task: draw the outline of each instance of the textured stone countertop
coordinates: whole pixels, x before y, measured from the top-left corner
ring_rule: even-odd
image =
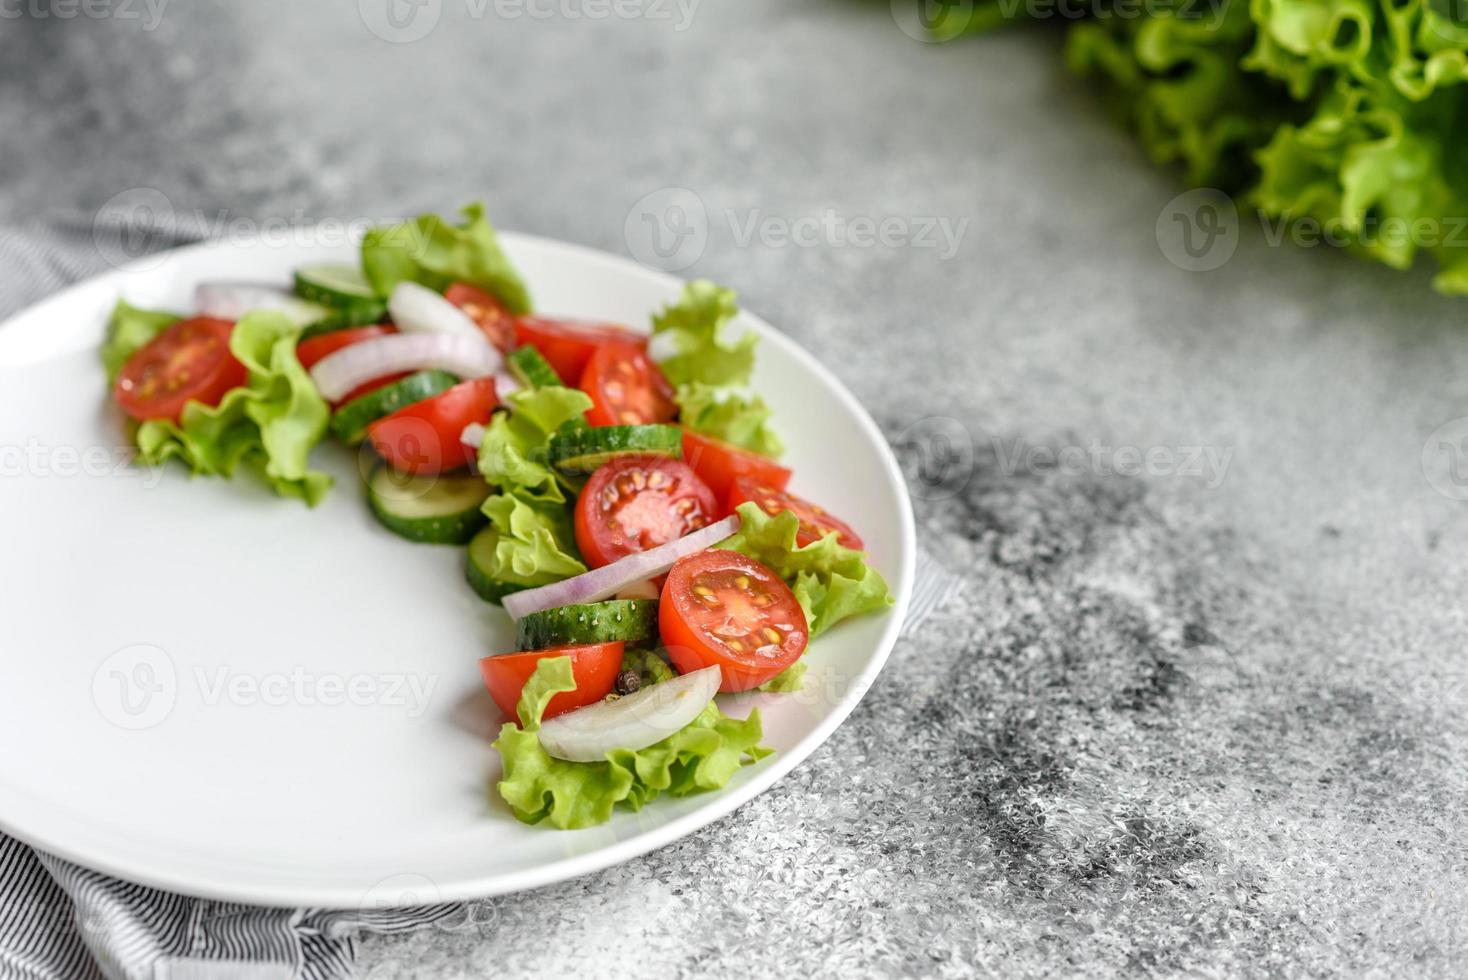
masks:
[[[646,194],[670,186],[694,191],[710,219],[705,251],[686,272],[736,284],[746,304],[822,355],[906,452],[925,547],[967,580],[963,597],[900,643],[876,688],[826,746],[770,792],[682,843],[597,875],[475,907],[476,926],[364,941],[361,970],[370,978],[570,975],[1097,975],[1452,976],[1468,956],[1465,605],[1468,504],[1454,499],[1458,429],[1428,436],[1468,412],[1468,303],[1433,296],[1425,273],[1395,274],[1323,249],[1278,248],[1247,218],[1231,260],[1211,272],[1183,271],[1159,249],[1158,219],[1179,188],[1109,124],[1086,84],[1064,74],[1055,33],[1041,28],[932,47],[908,39],[879,0],[630,2],[631,19],[591,19],[596,3],[504,5],[430,0],[442,19],[421,41],[389,44],[366,28],[354,1],[294,3],[166,3],[154,30],[140,1],[137,19],[0,19],[0,221],[90,212],[125,188],[156,187],[179,209],[301,219],[390,215],[486,197],[500,225],[627,253],[626,223]],[[963,230],[955,249],[925,246],[931,217]],[[887,241],[862,244],[860,219],[889,223]],[[960,457],[944,470],[931,464],[941,434]],[[782,242],[780,220],[815,237]]]

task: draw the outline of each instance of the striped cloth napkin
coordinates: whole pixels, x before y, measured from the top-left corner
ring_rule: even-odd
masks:
[[[0,833],[0,980],[333,980],[354,976],[357,937],[363,932],[401,932],[448,921],[467,913],[460,905],[405,909],[335,911],[314,909],[281,910],[190,898],[118,880],[71,864]],[[7,317],[67,285],[108,268],[118,257],[143,254],[199,240],[203,229],[175,221],[142,228],[88,216],[0,227],[0,318]],[[914,593],[904,630],[910,630],[957,594],[962,582],[923,552],[919,552]]]

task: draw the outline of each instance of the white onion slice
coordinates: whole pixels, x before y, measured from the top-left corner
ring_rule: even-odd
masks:
[[[476,449],[480,448],[487,432],[487,427],[481,423],[472,423],[465,427],[460,436],[460,442],[465,446]]]
[[[437,333],[469,337],[484,337],[483,333],[470,317],[435,291],[412,281],[402,281],[394,288],[388,301],[388,310],[394,324],[404,333]]]
[[[281,288],[270,284],[245,282],[206,282],[196,286],[195,305],[201,315],[234,321],[254,311],[268,311],[281,313],[298,326],[306,326],[321,319],[327,311],[320,305],[308,302]]]
[[[506,596],[501,603],[512,619],[517,620],[533,613],[566,605],[598,602],[611,597],[627,586],[665,574],[681,558],[704,550],[726,539],[738,531],[742,520],[736,514],[680,538],[644,552],[631,554],[613,563],[560,582]]]
[[[345,347],[325,357],[312,368],[311,375],[321,394],[329,401],[336,401],[359,386],[390,374],[433,369],[441,369],[465,379],[493,376],[503,364],[503,357],[482,334],[472,337],[443,334],[397,334],[375,338]]]
[[[691,723],[715,696],[721,683],[721,668],[714,666],[694,671],[614,700],[598,702],[544,722],[537,733],[541,745],[551,757],[574,762],[594,762],[603,760],[608,752],[620,749],[639,750],[663,740]]]
[[[498,372],[495,377],[496,383],[496,392],[500,402],[504,403],[508,396],[521,390],[525,386],[513,374],[506,370]]]
[[[645,580],[620,588],[614,597],[618,599],[656,599],[660,598],[660,592],[655,581],[651,580]]]

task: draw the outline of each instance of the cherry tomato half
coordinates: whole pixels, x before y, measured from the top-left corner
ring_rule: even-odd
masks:
[[[575,514],[575,534],[582,556],[591,568],[601,567],[632,553],[643,551],[679,538],[716,520],[718,504],[712,492],[687,465],[678,460],[652,455],[628,455],[612,460],[596,470],[579,496]]]
[[[563,646],[542,650],[493,656],[480,659],[481,674],[494,702],[508,718],[518,721],[516,708],[523,689],[541,660],[550,657],[567,656],[571,658],[576,690],[555,694],[549,702],[542,721],[600,701],[612,692],[624,656],[624,642]]]
[[[610,343],[624,343],[645,350],[648,342],[646,337],[621,326],[605,323],[526,316],[515,319],[515,336],[518,343],[532,345],[545,357],[566,385],[575,386],[579,382],[588,362],[599,346]]]
[[[769,458],[728,443],[685,429],[683,437],[683,457],[722,502],[727,500],[735,480],[741,477],[749,477],[764,485],[780,490],[786,487],[792,475],[792,471]]]
[[[460,441],[464,428],[473,423],[487,423],[498,402],[494,378],[483,378],[460,383],[438,395],[410,405],[367,426],[368,438],[379,455],[400,472],[433,475],[468,466],[476,459],[476,451]]]
[[[298,361],[308,371],[317,363],[329,355],[349,346],[368,340],[397,333],[397,328],[384,324],[340,330],[304,340],[298,344],[296,352]],[[334,404],[341,405],[408,376],[408,373],[395,373],[365,383],[349,392]]]
[[[126,414],[139,421],[154,419],[179,419],[187,402],[195,401],[207,406],[217,405],[226,392],[245,383],[249,372],[230,352],[229,345],[233,324],[221,319],[202,317],[175,322],[133,354],[122,367],[114,387],[115,400]]]
[[[466,283],[454,283],[445,291],[445,297],[449,302],[463,310],[479,327],[494,346],[507,354],[515,345],[514,318],[499,300],[483,289]]]
[[[835,532],[841,545],[857,550],[864,550],[864,542],[851,527],[819,506],[790,493],[763,485],[747,477],[735,480],[728,499],[728,507],[731,512],[745,502],[754,502],[768,514],[775,515],[787,510],[793,512],[799,518],[800,528],[797,534],[797,545],[802,547],[820,540],[830,533]]]
[[[787,668],[799,658],[808,644],[808,625],[803,611],[787,584],[768,567],[738,552],[712,549],[682,559],[673,567],[663,588],[659,608],[660,634],[670,657],[681,674],[711,666],[720,666],[723,680],[720,690],[727,692],[753,689]]]
[[[580,378],[580,388],[591,397],[594,406],[585,414],[589,424],[596,426],[652,424],[671,422],[678,415],[673,389],[658,367],[640,347],[622,343],[609,343],[598,348],[589,360]]]

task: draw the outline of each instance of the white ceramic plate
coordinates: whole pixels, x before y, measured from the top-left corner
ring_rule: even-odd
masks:
[[[108,312],[120,295],[140,306],[190,311],[194,285],[213,278],[288,282],[291,269],[308,262],[354,261],[355,249],[237,243],[190,247],[93,279],[25,312],[0,329],[0,796],[0,829],[59,856],[133,881],[202,897],[281,906],[355,907],[423,904],[511,892],[594,871],[657,848],[710,823],[766,789],[809,755],[852,710],[889,655],[912,588],[914,539],[910,506],[898,467],[877,428],[848,391],[811,356],[764,322],[744,313],[738,325],[763,335],[755,386],[771,402],[797,472],[791,489],[825,503],[859,529],[899,600],[891,613],[847,622],[812,645],[807,691],[795,696],[752,695],[724,699],[734,715],[758,704],[775,756],[743,770],[724,792],[656,803],[595,829],[567,833],[519,824],[490,789],[500,768],[490,745],[501,719],[481,687],[476,658],[513,648],[513,628],[503,612],[479,601],[463,582],[461,549],[412,546],[376,526],[363,502],[353,453],[324,445],[315,459],[339,478],[330,499],[315,510],[270,495],[245,473],[232,482],[189,479],[180,465],[158,472],[129,468],[122,420],[109,403],[97,353]],[[677,296],[682,284],[625,260],[546,240],[506,234],[505,244],[546,311],[646,324],[650,312]]]

